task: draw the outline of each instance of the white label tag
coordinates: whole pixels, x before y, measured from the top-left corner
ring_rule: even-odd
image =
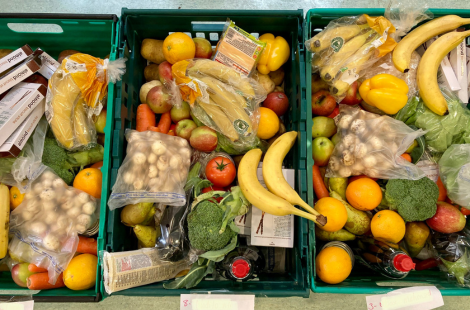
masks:
[[[65,66],[65,69],[70,73],[81,72],[85,72],[87,71],[86,66],[85,64],[81,64],[71,60],[67,59]]]
[[[0,310],[33,310],[34,306],[34,301],[32,300],[28,301],[22,302],[14,302],[4,303],[0,303]]]
[[[396,290],[386,294],[380,295],[366,296],[367,308],[369,310],[414,310],[412,309],[428,310],[440,307],[444,305],[442,296],[439,290],[434,286],[422,286],[418,287],[413,287]]]
[[[357,67],[355,67],[351,69],[346,69],[341,76],[341,81],[351,84],[359,78],[359,74],[357,72],[356,74]]]
[[[234,295],[212,294],[181,294],[180,301],[180,310],[250,310],[254,310],[254,301],[255,303],[254,295]]]

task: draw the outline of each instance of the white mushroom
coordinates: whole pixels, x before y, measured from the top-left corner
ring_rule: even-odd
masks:
[[[188,146],[188,141],[186,139],[180,138],[181,139],[177,139],[179,145],[182,147],[188,148],[189,144]]]
[[[81,209],[79,207],[75,207],[67,211],[67,215],[69,218],[70,219],[75,219],[80,213],[81,215]]]
[[[168,164],[168,160],[167,156],[160,156],[157,162],[157,168],[161,171],[165,171],[167,170],[169,165]]]
[[[169,164],[172,169],[176,169],[180,167],[182,162],[182,159],[180,155],[176,154],[170,158]]]
[[[52,180],[50,179],[46,179],[42,181],[42,186],[43,184],[44,189],[48,189],[52,187]]]
[[[348,129],[353,119],[354,118],[350,115],[343,115],[340,119],[338,123],[338,127],[341,129]]]
[[[90,201],[89,195],[87,193],[83,192],[82,192],[81,193],[80,192],[76,198],[76,199],[80,204],[84,204],[88,202],[89,201]]]
[[[364,167],[361,161],[357,161],[351,166],[352,174],[355,175],[359,175],[363,173],[364,169]]]
[[[21,215],[24,221],[28,221],[31,220],[34,214],[32,212],[25,210],[21,213]]]
[[[46,249],[53,251],[55,251],[59,249],[60,245],[59,239],[53,234],[49,233],[48,236],[47,234],[43,240],[43,244]]]
[[[55,189],[61,188],[65,188],[67,186],[65,182],[60,178],[57,178],[52,181],[52,187]]]
[[[144,184],[143,180],[139,179],[138,179],[134,181],[133,184],[134,190],[141,190],[143,188]]]
[[[374,167],[377,163],[376,157],[373,155],[369,155],[365,157],[364,157],[362,162],[364,166],[364,167],[369,168]]]
[[[346,150],[342,152],[342,161],[345,166],[350,166],[354,164],[355,160],[355,159],[354,155],[350,152]]]
[[[124,183],[128,184],[132,184],[134,181],[135,177],[133,173],[128,171],[123,174],[123,179]]]
[[[51,180],[57,177],[56,176],[56,175],[50,171],[47,171],[47,170],[43,172],[41,176],[41,181],[44,182],[46,180]]]
[[[88,228],[90,226],[91,222],[91,217],[89,215],[85,214],[82,214],[77,217],[77,221],[76,223],[84,226]]]
[[[350,147],[355,145],[356,141],[356,136],[353,134],[349,134],[345,136],[344,137],[342,140],[342,144],[343,144],[345,149],[349,149]]]
[[[44,222],[49,225],[51,225],[55,223],[57,219],[57,214],[54,212],[49,212],[47,213],[46,214],[46,215],[44,219]]]
[[[26,193],[24,197],[24,201],[33,199],[35,196],[33,192],[34,191],[30,191]]]
[[[350,129],[352,133],[359,134],[365,131],[366,127],[366,123],[363,120],[357,119],[353,121],[352,121]]]
[[[43,183],[37,183],[33,186],[33,190],[36,195],[39,195],[44,189],[43,185],[41,184]]]
[[[42,207],[43,211],[51,213],[55,213],[53,212],[49,212],[55,210],[56,208],[56,204],[52,202],[48,201],[46,202],[42,202]]]
[[[156,154],[154,155],[161,155],[165,153],[166,151],[166,146],[164,142],[160,140],[155,142],[154,142],[151,147],[153,152]]]
[[[328,164],[328,168],[333,171],[338,171],[340,168],[340,164],[337,159],[338,158],[332,157],[331,157]]]
[[[61,229],[66,229],[68,226],[70,222],[69,220],[66,216],[62,215],[58,217],[56,223],[57,227]]]
[[[144,165],[147,160],[146,155],[140,152],[133,153],[132,160],[135,165]]]
[[[159,171],[157,167],[158,166],[152,165],[150,165],[148,169],[148,177],[150,178],[154,178],[158,176],[158,171]]]
[[[86,214],[90,215],[94,213],[96,208],[96,206],[94,202],[89,202],[85,204],[84,204],[82,208],[83,212]]]
[[[75,229],[77,232],[77,233],[81,234],[85,232],[87,230],[86,226],[85,226],[81,224],[77,224],[76,226],[75,224]]]
[[[39,210],[40,212],[40,207],[38,202],[34,200],[29,200],[31,201],[28,201],[24,209],[33,214],[38,212]]]
[[[381,176],[380,175],[378,171],[379,170],[373,169],[369,169],[371,168],[364,170],[364,174],[368,176],[373,178],[377,178]]]
[[[362,143],[360,143],[356,145],[354,151],[354,156],[359,159],[364,157],[367,153],[367,148],[366,144]]]
[[[53,189],[49,188],[47,188],[41,192],[39,196],[44,201],[49,201],[54,200],[55,196]]]
[[[148,157],[147,158],[148,163],[153,164],[157,161],[158,157],[154,153],[150,153]]]
[[[61,208],[64,210],[68,210],[74,207],[74,201],[71,199],[68,200],[63,203],[62,202]]]
[[[151,178],[148,183],[148,185],[151,191],[156,192],[160,191],[160,188],[162,183],[160,179],[158,178]]]
[[[351,170],[347,167],[341,167],[338,171],[339,176],[342,177],[347,177],[351,176]]]
[[[46,232],[47,228],[47,227],[43,222],[37,221],[30,224],[29,225],[29,230],[33,235],[37,236],[41,236]]]
[[[382,149],[383,145],[382,141],[379,137],[375,136],[368,141],[368,143],[374,150],[378,150]]]
[[[188,148],[183,148],[180,150],[180,154],[184,160],[184,158],[190,158],[191,156],[191,150]]]

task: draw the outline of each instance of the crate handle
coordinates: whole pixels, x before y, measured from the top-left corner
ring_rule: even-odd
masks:
[[[15,32],[20,33],[64,33],[63,29],[60,25],[56,24],[45,24],[25,23],[8,23],[7,25],[9,29]]]
[[[225,27],[226,22],[216,22],[206,21],[208,22],[200,21],[193,21],[192,23],[191,21],[192,31],[215,31],[220,32],[224,30],[224,25]]]

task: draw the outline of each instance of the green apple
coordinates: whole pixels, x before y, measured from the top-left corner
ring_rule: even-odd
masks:
[[[107,113],[106,109],[103,109],[97,118],[95,122],[95,126],[97,133],[99,133],[104,134],[104,129],[106,125],[106,121]]]
[[[323,137],[329,138],[335,134],[337,130],[335,123],[335,121],[331,118],[330,118],[323,116],[317,116],[312,119],[313,123],[312,128],[312,138]]]
[[[184,101],[182,101],[181,107],[179,107],[173,106],[170,112],[170,115],[172,120],[175,124],[184,119],[191,119],[190,111],[190,107],[188,103]]]
[[[418,146],[418,144],[417,140],[414,140],[412,145],[404,152],[406,153],[410,153],[412,152],[414,148]]]
[[[20,263],[14,266],[13,267],[11,271],[12,277],[12,278],[16,284],[22,287],[27,287],[27,278],[31,275],[35,273],[36,272],[30,272],[28,269],[29,263]]]
[[[334,148],[334,144],[328,138],[322,137],[318,137],[313,140],[312,147],[313,156],[314,164],[318,166],[326,166],[328,163],[332,153],[333,153]]]
[[[335,134],[334,134],[332,138],[331,139],[331,140],[335,146],[340,142],[340,138],[338,133],[337,133]]]

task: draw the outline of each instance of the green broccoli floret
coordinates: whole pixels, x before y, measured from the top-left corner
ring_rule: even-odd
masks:
[[[103,155],[104,151],[102,146],[98,145],[89,150],[78,152],[68,152],[60,146],[54,138],[45,137],[44,147],[42,159],[43,164],[49,167],[70,186],[75,178],[75,169],[98,162],[103,159]]]
[[[437,207],[436,203],[439,195],[439,189],[435,182],[426,177],[421,178],[421,179],[413,181],[414,180],[395,179],[389,180],[386,185],[385,198],[388,204],[392,210],[397,210],[406,222],[418,221],[423,221],[432,217],[436,213]]]
[[[188,235],[191,245],[198,250],[210,251],[223,249],[237,233],[235,232],[229,227],[222,233],[219,232],[221,228],[224,216],[224,212],[217,204],[207,200],[205,200],[198,204],[196,208],[188,215]]]

